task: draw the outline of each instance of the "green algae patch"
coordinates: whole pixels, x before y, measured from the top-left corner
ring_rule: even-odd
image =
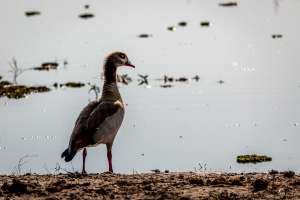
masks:
[[[268,157],[265,155],[259,156],[255,154],[251,154],[253,155],[241,155],[237,156],[237,163],[245,164],[248,163],[255,163],[253,164],[257,163],[266,162],[272,161],[272,157]]]
[[[47,86],[29,87],[22,85],[17,85],[5,86],[7,87],[2,86],[2,82],[1,81],[0,92],[0,97],[5,97],[17,99],[22,98],[26,98],[26,94],[29,94],[41,92],[47,92],[51,90],[52,89],[45,87]]]
[[[83,87],[86,85],[86,84],[78,82],[79,83],[73,82],[67,82],[66,84],[62,84],[54,83],[53,86],[56,87],[63,87],[63,86],[76,88]]]

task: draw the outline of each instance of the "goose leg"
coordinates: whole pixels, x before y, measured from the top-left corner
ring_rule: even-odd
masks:
[[[87,151],[86,148],[84,148],[83,153],[83,163],[82,174],[86,174],[85,167],[85,159],[87,155]]]
[[[107,144],[107,155],[109,166],[109,171],[113,172],[112,163],[112,155],[111,150],[112,144]]]
[[[111,151],[108,151],[107,154],[109,165],[109,171],[113,172],[112,165],[112,160],[111,162],[112,156],[112,155]]]

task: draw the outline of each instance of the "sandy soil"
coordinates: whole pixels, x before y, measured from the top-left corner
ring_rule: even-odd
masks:
[[[107,172],[100,174],[93,174],[83,175],[78,173],[53,175],[32,175],[30,174],[17,176],[11,175],[0,175],[0,199],[100,199],[284,199],[300,199],[300,176],[296,175],[292,172],[283,172],[275,174],[271,173],[244,173],[239,174],[233,173],[209,172],[162,173],[154,173],[127,175],[121,174],[114,174]]]

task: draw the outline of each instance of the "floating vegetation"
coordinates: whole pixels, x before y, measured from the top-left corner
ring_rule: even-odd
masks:
[[[267,157],[266,155],[259,156],[255,154],[251,154],[253,155],[241,155],[237,156],[237,163],[243,163],[241,164],[250,163],[255,163],[253,164],[264,162],[272,161],[272,158],[271,157]]]
[[[0,84],[0,88],[4,87],[5,86],[12,85],[14,84],[7,81],[1,81]]]
[[[77,88],[80,87],[84,87],[86,84],[78,82],[79,83],[73,82],[67,82],[66,84],[62,84],[54,83],[53,86],[57,88],[58,87],[64,87],[62,86],[71,87]]]
[[[147,81],[148,75],[143,76],[143,75],[138,74],[138,76],[139,76],[143,79],[141,79],[138,81],[142,81],[138,84],[141,85],[145,83],[147,86],[148,84],[148,79]]]
[[[173,85],[160,85],[160,87],[167,88],[173,87]]]
[[[219,6],[229,7],[236,6],[237,6],[237,3],[235,2],[231,2],[227,3],[220,3]]]
[[[187,26],[187,22],[180,22],[179,21],[178,26],[183,26],[181,27]]]
[[[25,15],[28,17],[36,15],[40,15],[40,12],[36,11],[32,11],[28,12],[25,12]]]
[[[178,82],[184,82],[188,81],[188,79],[184,77],[182,77],[178,79],[175,80]]]
[[[84,19],[93,18],[94,16],[94,14],[84,13],[86,14],[83,14],[79,15],[79,17]]]
[[[175,31],[176,29],[177,28],[173,26],[171,27],[166,28],[171,31]]]
[[[130,77],[129,78],[127,74],[123,74],[125,75],[117,75],[117,81],[122,83],[126,85],[128,85],[128,83],[132,82],[132,79]]]
[[[0,84],[0,98],[5,96],[9,98],[19,99],[20,98],[27,98],[26,94],[30,94],[40,92],[47,92],[51,90],[52,89],[45,87],[47,86],[29,87],[22,85],[13,85],[10,83],[6,81],[1,81]],[[12,86],[7,86],[10,85]]]
[[[56,62],[49,62],[45,63],[42,63],[41,67],[35,67],[32,69],[37,70],[45,70],[49,71],[51,69],[59,69],[59,64]]]
[[[144,38],[152,37],[154,35],[148,34],[141,34],[137,37]]]
[[[164,79],[163,79],[165,83],[169,81],[169,82],[173,82],[174,79],[171,77],[167,77],[169,76],[164,75]]]
[[[218,81],[216,82],[222,84],[226,82],[222,80],[218,80],[220,81]]]
[[[201,22],[200,25],[202,26],[206,26],[207,27],[212,26],[212,23],[208,22]]]
[[[276,39],[277,38],[282,38],[282,35],[274,35],[276,34],[272,35],[272,38]]]
[[[201,78],[197,75],[194,77],[191,78],[194,79],[195,79],[197,83],[197,81]]]

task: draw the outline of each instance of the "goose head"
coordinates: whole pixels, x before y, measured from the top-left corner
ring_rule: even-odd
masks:
[[[135,67],[129,60],[126,54],[122,52],[117,51],[115,52],[114,52],[108,55],[105,61],[105,66],[110,65],[112,65],[116,67],[122,66],[126,65],[124,66],[129,66],[135,68]]]

